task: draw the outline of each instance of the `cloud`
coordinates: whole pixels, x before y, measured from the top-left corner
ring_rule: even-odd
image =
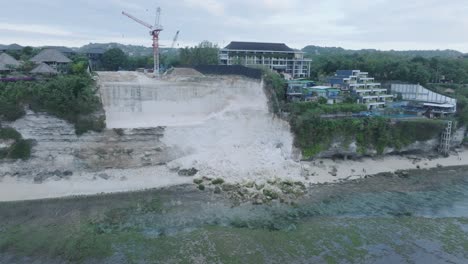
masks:
[[[158,4],[163,8],[162,23],[166,27],[161,37],[168,38],[168,44],[178,29],[182,32],[180,39],[185,43],[196,43],[206,40],[223,44],[236,40],[271,42],[283,42],[297,49],[309,44],[325,46],[342,46],[346,48],[407,49],[452,48],[468,52],[468,35],[464,33],[468,27],[468,7],[467,0],[452,0],[448,1],[432,0],[278,0],[160,0],[156,1],[138,0],[129,1],[125,0],[76,0],[72,1],[54,0],[41,1],[33,0],[17,0],[4,2],[0,11],[0,44],[19,41],[33,45],[46,42],[81,44],[86,41],[97,42],[104,42],[108,40],[146,45],[150,39],[145,29],[133,23],[119,13],[126,10],[141,19],[150,22],[154,21],[154,9]],[[54,16],[45,15],[53,12]]]
[[[69,31],[59,27],[47,25],[32,25],[24,24],[4,23],[0,23],[0,31],[20,32],[23,33],[31,33],[44,35],[57,36],[64,36],[64,37],[73,35],[73,33]]]
[[[289,1],[283,0],[262,0],[261,2],[262,6],[270,10],[274,10],[281,11],[287,10],[295,8],[299,5],[300,5],[299,1],[295,0],[287,0]]]
[[[204,1],[196,0],[184,0],[183,2],[189,7],[194,8],[201,9],[215,16],[220,16],[225,14],[225,11],[226,7],[224,3],[220,1],[216,0],[202,0]]]

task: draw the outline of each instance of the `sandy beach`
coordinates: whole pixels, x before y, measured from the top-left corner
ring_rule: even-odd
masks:
[[[309,171],[309,174],[314,175],[309,178],[308,182],[313,183],[326,183],[339,181],[345,179],[354,179],[361,178],[367,175],[372,175],[385,172],[394,172],[399,170],[428,169],[440,167],[457,166],[468,165],[468,151],[466,150],[457,153],[453,152],[449,157],[442,157],[431,159],[418,156],[387,156],[378,158],[365,158],[360,161],[352,161],[321,159],[311,162],[303,162],[303,171]],[[331,175],[336,173],[336,177]]]
[[[171,171],[165,166],[156,166],[137,169],[114,169],[101,172],[102,177],[96,177],[95,173],[82,173],[74,175],[66,179],[51,178],[41,183],[36,183],[31,179],[21,179],[9,176],[0,179],[0,201],[30,200],[85,195],[134,191],[192,183],[194,178],[203,177],[199,174],[194,177],[182,177]],[[362,178],[366,176],[386,172],[394,172],[400,170],[422,169],[453,166],[468,165],[468,150],[443,158],[428,159],[414,156],[409,157],[397,156],[388,156],[380,158],[365,158],[359,161],[352,161],[321,159],[310,162],[301,162],[302,172],[298,175],[278,175],[268,178],[264,176],[247,175],[243,178],[236,177],[232,178],[222,177],[226,182],[233,183],[250,181],[263,182],[271,178],[278,178],[286,180],[298,180],[308,184],[333,183]]]

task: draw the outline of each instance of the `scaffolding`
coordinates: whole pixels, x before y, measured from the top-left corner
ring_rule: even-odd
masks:
[[[447,156],[449,155],[451,142],[452,136],[452,129],[453,123],[452,121],[448,121],[447,124],[447,126],[442,134],[441,138],[441,142],[439,148],[439,152],[444,155]]]

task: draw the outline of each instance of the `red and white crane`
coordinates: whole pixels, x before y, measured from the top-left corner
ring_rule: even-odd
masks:
[[[156,78],[160,78],[159,56],[159,35],[162,30],[163,32],[163,28],[160,24],[161,8],[158,7],[156,11],[156,16],[155,25],[153,26],[139,19],[128,13],[123,11],[122,14],[128,17],[138,23],[150,29],[150,34],[153,38],[153,42],[154,64],[154,74]]]

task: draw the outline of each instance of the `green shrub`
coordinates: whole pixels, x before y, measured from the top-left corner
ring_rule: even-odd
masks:
[[[7,102],[4,100],[0,100],[0,119],[2,118],[5,120],[10,121],[14,121],[24,116],[25,114],[24,107],[21,105],[17,104],[13,102]]]
[[[17,141],[21,139],[22,137],[20,133],[14,129],[12,128],[0,128],[0,139],[11,139]]]
[[[8,155],[8,158],[15,159],[20,159],[25,160],[29,159],[31,155],[32,143],[30,140],[19,139],[21,140],[16,141],[10,148]]]
[[[78,119],[78,120],[75,124],[75,132],[77,135],[81,135],[89,131],[101,132],[105,129],[105,124],[104,119],[100,118],[101,119]]]
[[[221,178],[216,178],[218,179],[214,179],[212,182],[212,184],[216,185],[220,185],[224,183],[224,180]]]

